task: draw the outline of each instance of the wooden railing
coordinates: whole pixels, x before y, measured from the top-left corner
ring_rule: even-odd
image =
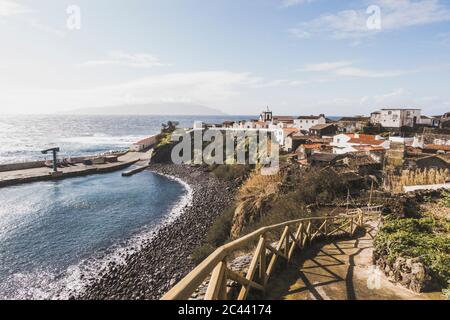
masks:
[[[227,279],[233,280],[241,286],[237,299],[245,300],[251,288],[264,292],[269,279],[273,272],[278,258],[282,258],[289,263],[295,250],[301,250],[310,245],[318,236],[327,237],[339,234],[353,235],[357,227],[363,227],[364,212],[381,210],[381,206],[375,206],[352,210],[347,215],[310,218],[304,218],[262,228],[234,241],[219,247],[167,293],[161,299],[166,300],[188,300],[206,278],[211,275],[204,300],[226,300],[237,296],[231,297],[227,285]],[[256,243],[257,243],[246,276],[242,275],[228,268],[227,261],[235,252]],[[274,246],[270,239],[275,234],[282,234]]]

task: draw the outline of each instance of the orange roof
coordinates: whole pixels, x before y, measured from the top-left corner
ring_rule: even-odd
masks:
[[[143,139],[133,144],[136,145],[142,145],[151,144],[155,142],[155,141],[154,137],[150,137]]]
[[[352,138],[347,142],[350,143],[365,145],[380,145],[384,143],[386,141],[384,140],[377,140],[356,138]]]
[[[358,150],[371,151],[384,151],[385,149],[384,147],[380,146],[366,146],[363,145],[359,146],[351,146],[354,148]]]
[[[438,145],[432,144],[428,144],[424,146],[424,149],[438,150],[445,151],[450,151],[450,145]]]
[[[322,145],[320,144],[308,144],[306,145],[302,145],[302,147],[304,147],[306,149],[321,149]]]
[[[295,128],[284,128],[283,131],[286,137],[294,133],[299,132],[299,129]]]
[[[345,135],[351,138],[357,138],[358,135],[360,139],[369,139],[376,140],[376,136],[374,135],[363,134],[351,133],[345,133]]]
[[[366,145],[379,145],[383,144],[386,140],[382,139],[377,139],[377,137],[373,135],[361,134],[357,134],[351,133],[353,134],[344,134],[349,137],[351,139],[347,142],[350,143]]]

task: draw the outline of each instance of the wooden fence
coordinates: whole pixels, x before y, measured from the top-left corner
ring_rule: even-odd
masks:
[[[237,296],[237,300],[245,300],[252,289],[264,292],[270,277],[274,270],[278,257],[289,263],[295,250],[301,250],[310,245],[317,237],[327,237],[339,234],[353,236],[357,227],[362,227],[365,212],[380,212],[383,206],[372,206],[349,211],[346,215],[309,218],[295,220],[262,228],[234,241],[219,247],[167,293],[161,299],[166,300],[188,300],[209,275],[211,276],[204,300],[226,300],[230,298],[230,293],[226,283],[229,278],[240,285],[240,290]],[[247,272],[244,276],[228,268],[227,261],[235,252],[256,243],[257,243]],[[274,247],[271,239],[276,234],[282,234]]]

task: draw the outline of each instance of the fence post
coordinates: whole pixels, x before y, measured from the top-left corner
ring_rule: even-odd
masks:
[[[259,265],[259,273],[260,283],[261,283],[263,287],[265,287],[266,281],[266,238],[266,234],[264,234],[260,236],[263,240],[263,248],[261,251]]]
[[[350,235],[353,235],[353,226],[354,220],[353,216],[349,219],[351,219],[350,222]]]

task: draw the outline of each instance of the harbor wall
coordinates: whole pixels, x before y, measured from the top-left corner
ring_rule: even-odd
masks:
[[[28,161],[30,162],[25,162],[6,164],[1,164],[0,167],[0,172],[3,172],[19,170],[33,169],[38,168],[45,167],[45,161]],[[100,156],[91,155],[93,156],[84,156],[72,157],[70,158],[73,163],[77,164],[81,163],[85,160],[88,159],[92,159]],[[115,155],[120,156],[125,154],[127,152],[115,152],[117,153],[112,153],[109,155]]]
[[[24,162],[20,163],[6,164],[0,165],[0,172],[11,171],[17,170],[32,169],[37,168],[44,167],[45,163],[45,161],[33,161],[31,162]]]

